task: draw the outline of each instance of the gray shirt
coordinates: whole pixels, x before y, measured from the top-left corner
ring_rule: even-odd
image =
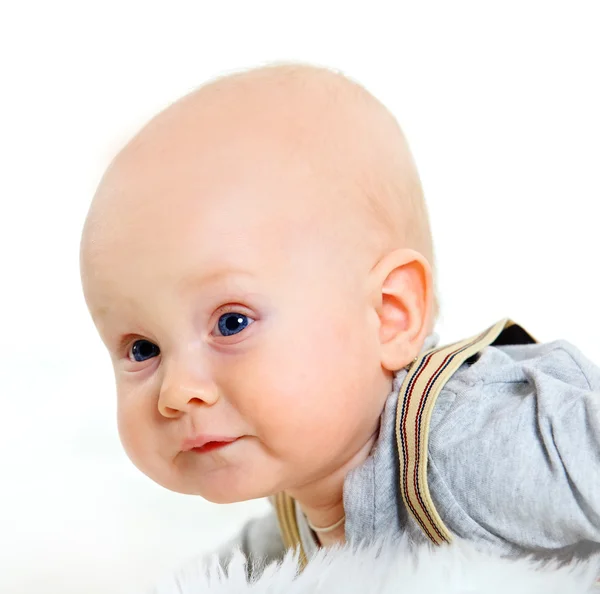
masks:
[[[566,340],[548,343],[484,348],[475,361],[465,362],[447,382],[435,404],[430,425],[428,479],[432,499],[443,522],[452,533],[495,553],[518,556],[527,553],[568,559],[600,551],[600,369]],[[408,536],[416,544],[427,540],[405,508],[399,493],[398,459],[395,437],[395,418],[398,393],[407,371],[397,373],[382,415],[378,440],[366,461],[347,475],[344,485],[345,533],[347,542],[368,542],[388,534]],[[238,537],[221,551],[224,561],[232,549],[239,546],[246,555],[266,562],[282,558],[284,549],[274,512],[249,522]],[[309,557],[319,546],[298,505],[296,514],[305,551]],[[423,351],[436,345],[437,335],[429,336]]]

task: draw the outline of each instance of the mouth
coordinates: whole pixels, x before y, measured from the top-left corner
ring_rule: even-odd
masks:
[[[233,441],[221,442],[215,441],[211,441],[200,447],[195,447],[189,450],[198,453],[204,453],[216,450],[224,447],[234,442]]]
[[[203,436],[198,437],[190,440],[186,440],[183,445],[183,450],[198,453],[205,453],[226,447],[236,441],[238,438]]]

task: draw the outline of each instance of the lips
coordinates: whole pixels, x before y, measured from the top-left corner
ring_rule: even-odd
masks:
[[[198,436],[194,438],[184,440],[183,447],[182,446],[183,451],[192,451],[202,453],[215,450],[230,444],[237,440],[239,438],[220,436]]]
[[[226,442],[222,442],[212,441],[205,444],[205,446],[192,448],[190,451],[201,453],[209,452],[223,447],[232,443],[232,441]]]

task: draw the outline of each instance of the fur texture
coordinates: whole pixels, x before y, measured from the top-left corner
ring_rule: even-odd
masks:
[[[302,573],[298,574],[296,558],[290,552],[281,563],[267,566],[257,579],[247,583],[245,560],[241,553],[236,552],[225,575],[215,558],[207,565],[200,561],[189,564],[168,578],[154,590],[154,594],[238,594],[242,593],[261,594],[533,594],[600,594],[600,588],[594,586],[600,564],[599,558],[566,566],[560,566],[554,562],[541,563],[528,559],[510,560],[479,552],[465,542],[455,542],[452,546],[437,548],[423,547],[413,551],[406,542],[384,543],[366,548],[343,547],[320,551]]]

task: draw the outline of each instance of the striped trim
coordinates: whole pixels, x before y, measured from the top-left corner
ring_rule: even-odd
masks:
[[[300,569],[304,569],[307,563],[307,559],[306,554],[302,545],[299,528],[297,522],[295,504],[294,499],[283,492],[277,494],[274,499],[274,503],[277,515],[281,535],[286,549],[297,549]]]
[[[444,385],[452,375],[466,360],[494,342],[504,330],[517,325],[509,319],[504,319],[479,335],[442,348],[433,349],[419,356],[412,365],[399,393],[396,421],[396,436],[399,456],[400,476],[400,491],[406,507],[421,527],[428,538],[436,545],[451,542],[451,534],[442,521],[432,501],[427,482],[427,459],[429,426],[436,399]],[[525,336],[535,342],[524,330]]]

